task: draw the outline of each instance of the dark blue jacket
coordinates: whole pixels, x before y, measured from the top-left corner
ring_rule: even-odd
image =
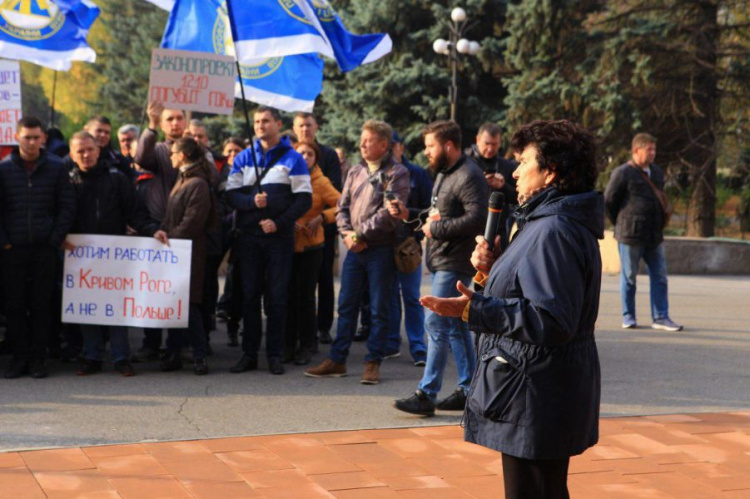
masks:
[[[601,276],[601,259],[597,240],[603,237],[604,209],[602,193],[593,192],[564,196],[553,188],[538,195],[518,210],[519,229],[508,248],[492,267],[483,295],[475,294],[469,308],[468,327],[479,335],[477,370],[470,389],[466,412],[465,436],[467,440],[519,458],[534,459],[560,459],[579,454],[597,442],[601,383],[599,360],[594,337],[595,322],[598,314]]]
[[[432,180],[427,170],[411,162],[403,155],[402,164],[408,169],[410,180],[410,187],[408,200],[406,205],[409,211],[408,220],[416,220],[420,217],[420,213],[429,208],[431,204],[431,195],[433,187]],[[419,241],[424,240],[424,233],[420,230],[415,230],[420,226],[416,221],[408,224],[412,234]]]
[[[60,159],[43,151],[37,160],[35,170],[29,175],[26,170],[17,147],[6,160],[0,162],[0,247],[9,243],[16,247],[24,247],[40,245],[49,245],[58,248],[64,240],[73,222],[75,213],[75,198],[72,186],[69,181],[66,169]]]
[[[226,196],[229,205],[237,210],[237,226],[243,233],[263,237],[294,237],[294,223],[312,206],[312,187],[306,162],[300,154],[293,150],[288,137],[283,136],[278,144],[264,153],[259,140],[255,142],[253,149],[248,148],[237,155],[234,161],[227,181]],[[255,154],[259,172],[270,169],[262,179],[261,183],[263,190],[267,195],[267,206],[261,209],[256,206],[254,198],[258,192],[252,154]],[[265,234],[259,225],[260,220],[271,219],[277,227],[277,233]]]

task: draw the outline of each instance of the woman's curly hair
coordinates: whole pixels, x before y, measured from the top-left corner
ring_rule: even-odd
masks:
[[[557,174],[552,184],[562,193],[570,194],[590,191],[594,189],[598,173],[596,158],[596,139],[592,134],[581,126],[568,120],[537,120],[520,128],[513,136],[511,140],[511,149],[515,152],[521,153],[528,146],[534,146],[538,150],[537,161],[541,170],[549,170]]]

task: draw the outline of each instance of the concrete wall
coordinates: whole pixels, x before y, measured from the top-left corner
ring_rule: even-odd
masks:
[[[668,272],[673,275],[681,274],[702,275],[750,275],[750,242],[746,241],[715,238],[700,238],[666,237],[665,244]],[[603,269],[604,273],[616,274],[620,272],[620,264],[617,244],[612,231],[605,231],[605,239],[600,241]],[[645,267],[642,263],[639,273],[645,273]]]

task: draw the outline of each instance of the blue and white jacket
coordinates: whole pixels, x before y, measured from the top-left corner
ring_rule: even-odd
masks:
[[[303,157],[292,148],[288,137],[284,136],[278,144],[264,153],[259,140],[255,141],[253,148],[248,148],[236,156],[227,181],[226,193],[228,204],[236,210],[237,227],[244,234],[266,237],[294,237],[294,223],[309,209],[312,203],[312,187],[306,162]],[[258,171],[262,173],[273,159],[281,153],[280,157],[262,179],[261,183],[263,190],[267,195],[267,206],[261,209],[256,206],[254,198],[258,191],[256,187],[256,174],[251,154],[255,154]],[[260,220],[271,219],[277,227],[277,233],[265,234],[259,225]]]

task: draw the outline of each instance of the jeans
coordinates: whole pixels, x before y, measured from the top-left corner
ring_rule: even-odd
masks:
[[[324,248],[318,248],[294,254],[289,291],[289,305],[287,313],[285,348],[287,357],[293,356],[298,345],[301,350],[311,351],[316,347],[317,331],[315,291],[318,283],[318,277],[324,256]]]
[[[244,330],[242,345],[243,353],[253,358],[257,358],[262,336],[261,298],[265,294],[265,307],[267,312],[266,351],[267,358],[282,358],[284,351],[284,341],[289,284],[294,250],[292,237],[258,237],[250,235],[242,235],[239,244],[239,257],[238,261],[242,278],[244,308],[243,312]]]
[[[368,353],[364,360],[368,362],[373,361],[380,362],[385,354],[389,322],[390,303],[396,271],[394,256],[394,248],[391,246],[370,247],[358,253],[348,252],[345,258],[342,271],[339,297],[337,334],[329,352],[329,357],[336,363],[345,363],[357,326],[358,310],[363,291],[367,285],[370,296],[371,328],[367,343]]]
[[[409,341],[409,348],[411,356],[414,360],[425,360],[426,348],[424,341],[424,309],[419,302],[422,268],[421,263],[416,270],[410,273],[404,273],[398,272],[394,284],[394,289],[391,301],[389,332],[386,349],[387,353],[399,351],[401,342],[400,330],[402,309],[401,301],[403,300],[405,330]]]
[[[335,255],[335,249],[338,243],[338,234],[335,224],[324,226],[325,236],[323,259],[318,281],[317,330],[323,332],[329,332],[332,327],[334,316],[335,295],[334,292],[334,279],[333,275]]]
[[[167,353],[174,356],[179,356],[189,340],[192,350],[193,358],[197,360],[204,359],[208,354],[208,345],[202,321],[200,304],[191,303],[189,307],[188,328],[174,328],[168,329],[166,344]]]
[[[419,388],[434,401],[441,389],[443,376],[449,350],[452,350],[458,373],[458,387],[467,393],[471,382],[476,362],[474,347],[471,335],[466,324],[461,318],[451,317],[442,317],[429,310],[426,313],[425,330],[429,339],[426,364],[422,379],[419,384]],[[472,277],[463,273],[448,271],[438,271],[433,274],[432,295],[439,297],[458,297],[459,293],[456,288],[456,281],[460,281],[468,287]]]
[[[669,318],[668,309],[667,268],[663,243],[656,246],[640,246],[618,243],[621,264],[620,285],[623,313],[624,317],[636,318],[635,296],[636,292],[636,279],[640,260],[644,259],[649,274],[650,286],[651,316],[654,321]]]
[[[7,338],[11,347],[14,359],[23,361],[44,360],[46,356],[48,335],[53,323],[53,313],[53,303],[56,284],[56,267],[58,260],[57,250],[51,246],[32,246],[30,247],[15,247],[2,251],[3,265],[2,279],[5,301],[5,307],[7,322]]]
[[[128,328],[124,326],[107,326],[81,324],[80,328],[83,339],[83,352],[85,360],[100,361],[104,360],[105,340],[104,342],[105,328],[108,328],[113,361],[129,360],[130,356],[130,349],[128,335]]]

